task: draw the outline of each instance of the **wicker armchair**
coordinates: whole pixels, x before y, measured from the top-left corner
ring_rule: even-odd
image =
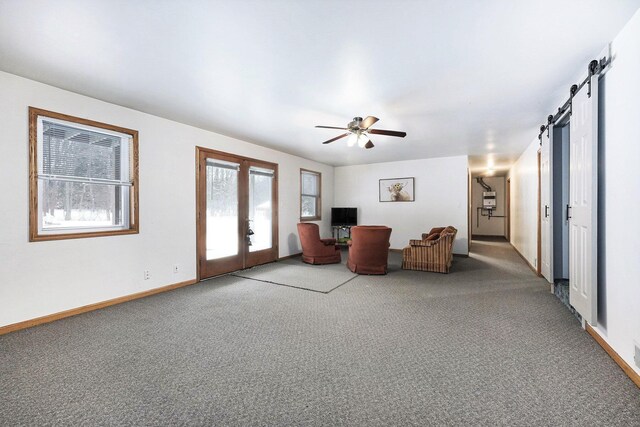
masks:
[[[442,228],[434,228],[428,233],[424,233],[421,240],[410,240],[409,245],[403,249],[403,259],[402,268],[404,269],[448,273],[451,266],[453,253],[452,252],[453,244],[457,231],[455,227],[450,226]]]

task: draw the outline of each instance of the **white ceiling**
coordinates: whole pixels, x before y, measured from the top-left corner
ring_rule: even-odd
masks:
[[[475,166],[485,166],[488,153],[493,153],[497,170],[514,160],[537,135],[537,129],[582,69],[611,41],[640,5],[637,0],[333,1],[241,1],[67,1],[4,0],[0,2],[0,69],[86,95],[334,165],[356,164],[455,155],[471,155]],[[375,127],[407,131],[406,139],[376,136],[374,149],[347,148],[345,138],[327,146],[320,143],[340,132],[313,128],[317,124],[343,126],[355,116],[375,115],[381,119]]]

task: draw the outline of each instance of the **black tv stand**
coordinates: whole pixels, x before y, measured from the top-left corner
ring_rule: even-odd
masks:
[[[332,235],[336,240],[336,244],[342,246],[347,246],[347,242],[351,239],[351,227],[353,226],[347,225],[341,225],[337,226],[332,226]],[[347,237],[340,237],[342,230],[342,232],[347,231]]]

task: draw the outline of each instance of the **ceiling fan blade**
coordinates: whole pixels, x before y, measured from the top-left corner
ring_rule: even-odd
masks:
[[[371,141],[370,139],[365,145],[364,147],[367,149],[373,148],[374,146],[374,145]]]
[[[370,129],[366,132],[373,134],[385,135],[389,136],[400,137],[404,137],[406,136],[406,132],[398,131],[387,130],[375,129]]]
[[[344,137],[348,136],[351,133],[345,133],[336,137],[323,142],[323,144],[328,144]]]
[[[362,129],[367,129],[378,121],[379,121],[379,119],[375,117],[371,116],[368,116],[361,122],[360,127]]]
[[[324,126],[322,126],[318,125],[314,127],[318,128],[333,129],[345,130],[349,130],[347,128],[343,127]]]

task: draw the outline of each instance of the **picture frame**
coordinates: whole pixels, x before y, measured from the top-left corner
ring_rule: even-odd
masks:
[[[379,202],[415,202],[415,177],[404,177],[402,178],[395,178],[379,179]]]

